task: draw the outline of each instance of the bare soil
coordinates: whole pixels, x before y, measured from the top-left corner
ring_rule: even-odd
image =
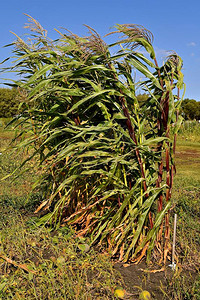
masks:
[[[138,299],[138,297],[141,291],[140,288],[149,291],[152,296],[153,299],[163,299],[163,291],[162,293],[161,288],[162,286],[165,291],[168,282],[172,276],[172,272],[170,269],[166,272],[162,271],[154,273],[144,271],[148,269],[147,268],[146,264],[143,262],[137,265],[132,263],[129,267],[124,267],[122,263],[117,263],[114,268],[120,272],[123,278],[128,291],[131,295],[129,299]]]
[[[119,271],[123,278],[126,286],[127,295],[127,299],[132,300],[139,299],[139,294],[141,293],[141,289],[146,290],[151,294],[152,299],[160,300],[165,299],[173,299],[173,291],[174,293],[172,281],[175,274],[168,264],[166,265],[165,269],[161,271],[162,268],[157,267],[157,269],[152,268],[148,268],[145,262],[141,262],[140,264],[130,264],[129,266],[125,266],[121,263],[116,263],[114,268]],[[182,271],[182,276],[185,276],[187,279],[188,285],[190,281],[194,281],[198,273],[198,270],[186,270]]]

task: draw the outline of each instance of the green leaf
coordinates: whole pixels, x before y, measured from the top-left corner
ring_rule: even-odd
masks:
[[[162,90],[161,86],[158,79],[152,74],[146,66],[147,65],[145,65],[136,58],[131,57],[127,59],[130,64],[134,66],[137,70],[143,74],[148,78],[151,80],[152,84],[156,86],[158,89]]]
[[[35,82],[36,78],[37,79],[48,72],[48,71],[52,69],[54,65],[52,64],[48,65],[45,65],[40,69],[36,72],[35,73],[29,80],[26,84],[26,86],[27,86]]]

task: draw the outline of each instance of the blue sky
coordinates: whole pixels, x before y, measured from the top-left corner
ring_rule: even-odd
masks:
[[[136,0],[103,0],[99,1],[85,0],[69,0],[50,0],[46,1],[42,0],[17,0],[1,0],[0,23],[0,61],[11,55],[11,48],[3,48],[4,45],[12,42],[16,38],[9,32],[12,31],[21,36],[27,32],[23,27],[27,20],[26,13],[39,21],[44,28],[48,30],[48,35],[53,39],[58,36],[54,28],[64,27],[80,35],[86,35],[87,31],[82,24],[87,24],[96,29],[102,36],[109,32],[110,28],[117,23],[131,23],[143,25],[153,33],[154,37],[154,41],[153,45],[161,63],[167,54],[166,50],[174,50],[182,57],[184,65],[183,70],[186,86],[186,92],[185,97],[200,100],[200,2],[197,0],[173,0],[166,1],[162,0]],[[4,79],[0,79],[1,84]]]

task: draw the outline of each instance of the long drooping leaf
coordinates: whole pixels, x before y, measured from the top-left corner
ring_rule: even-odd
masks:
[[[158,79],[152,74],[152,71],[151,73],[145,64],[144,64],[136,58],[131,57],[126,60],[132,65],[140,72],[146,76],[148,78],[149,78],[154,85],[161,90],[162,90],[162,88],[160,84]]]

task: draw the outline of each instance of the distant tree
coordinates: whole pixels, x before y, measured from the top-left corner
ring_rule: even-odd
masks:
[[[8,88],[0,88],[0,115],[1,119],[3,117],[5,118],[14,116],[18,112],[19,100],[17,96],[18,94],[17,89],[13,88],[12,89]]]
[[[187,98],[183,100],[182,105],[182,114],[184,118],[188,120],[192,120],[197,119],[195,120],[200,120],[200,102],[197,101],[193,99],[189,99]]]
[[[141,106],[144,104],[149,97],[147,94],[139,94],[136,96],[138,101]]]

